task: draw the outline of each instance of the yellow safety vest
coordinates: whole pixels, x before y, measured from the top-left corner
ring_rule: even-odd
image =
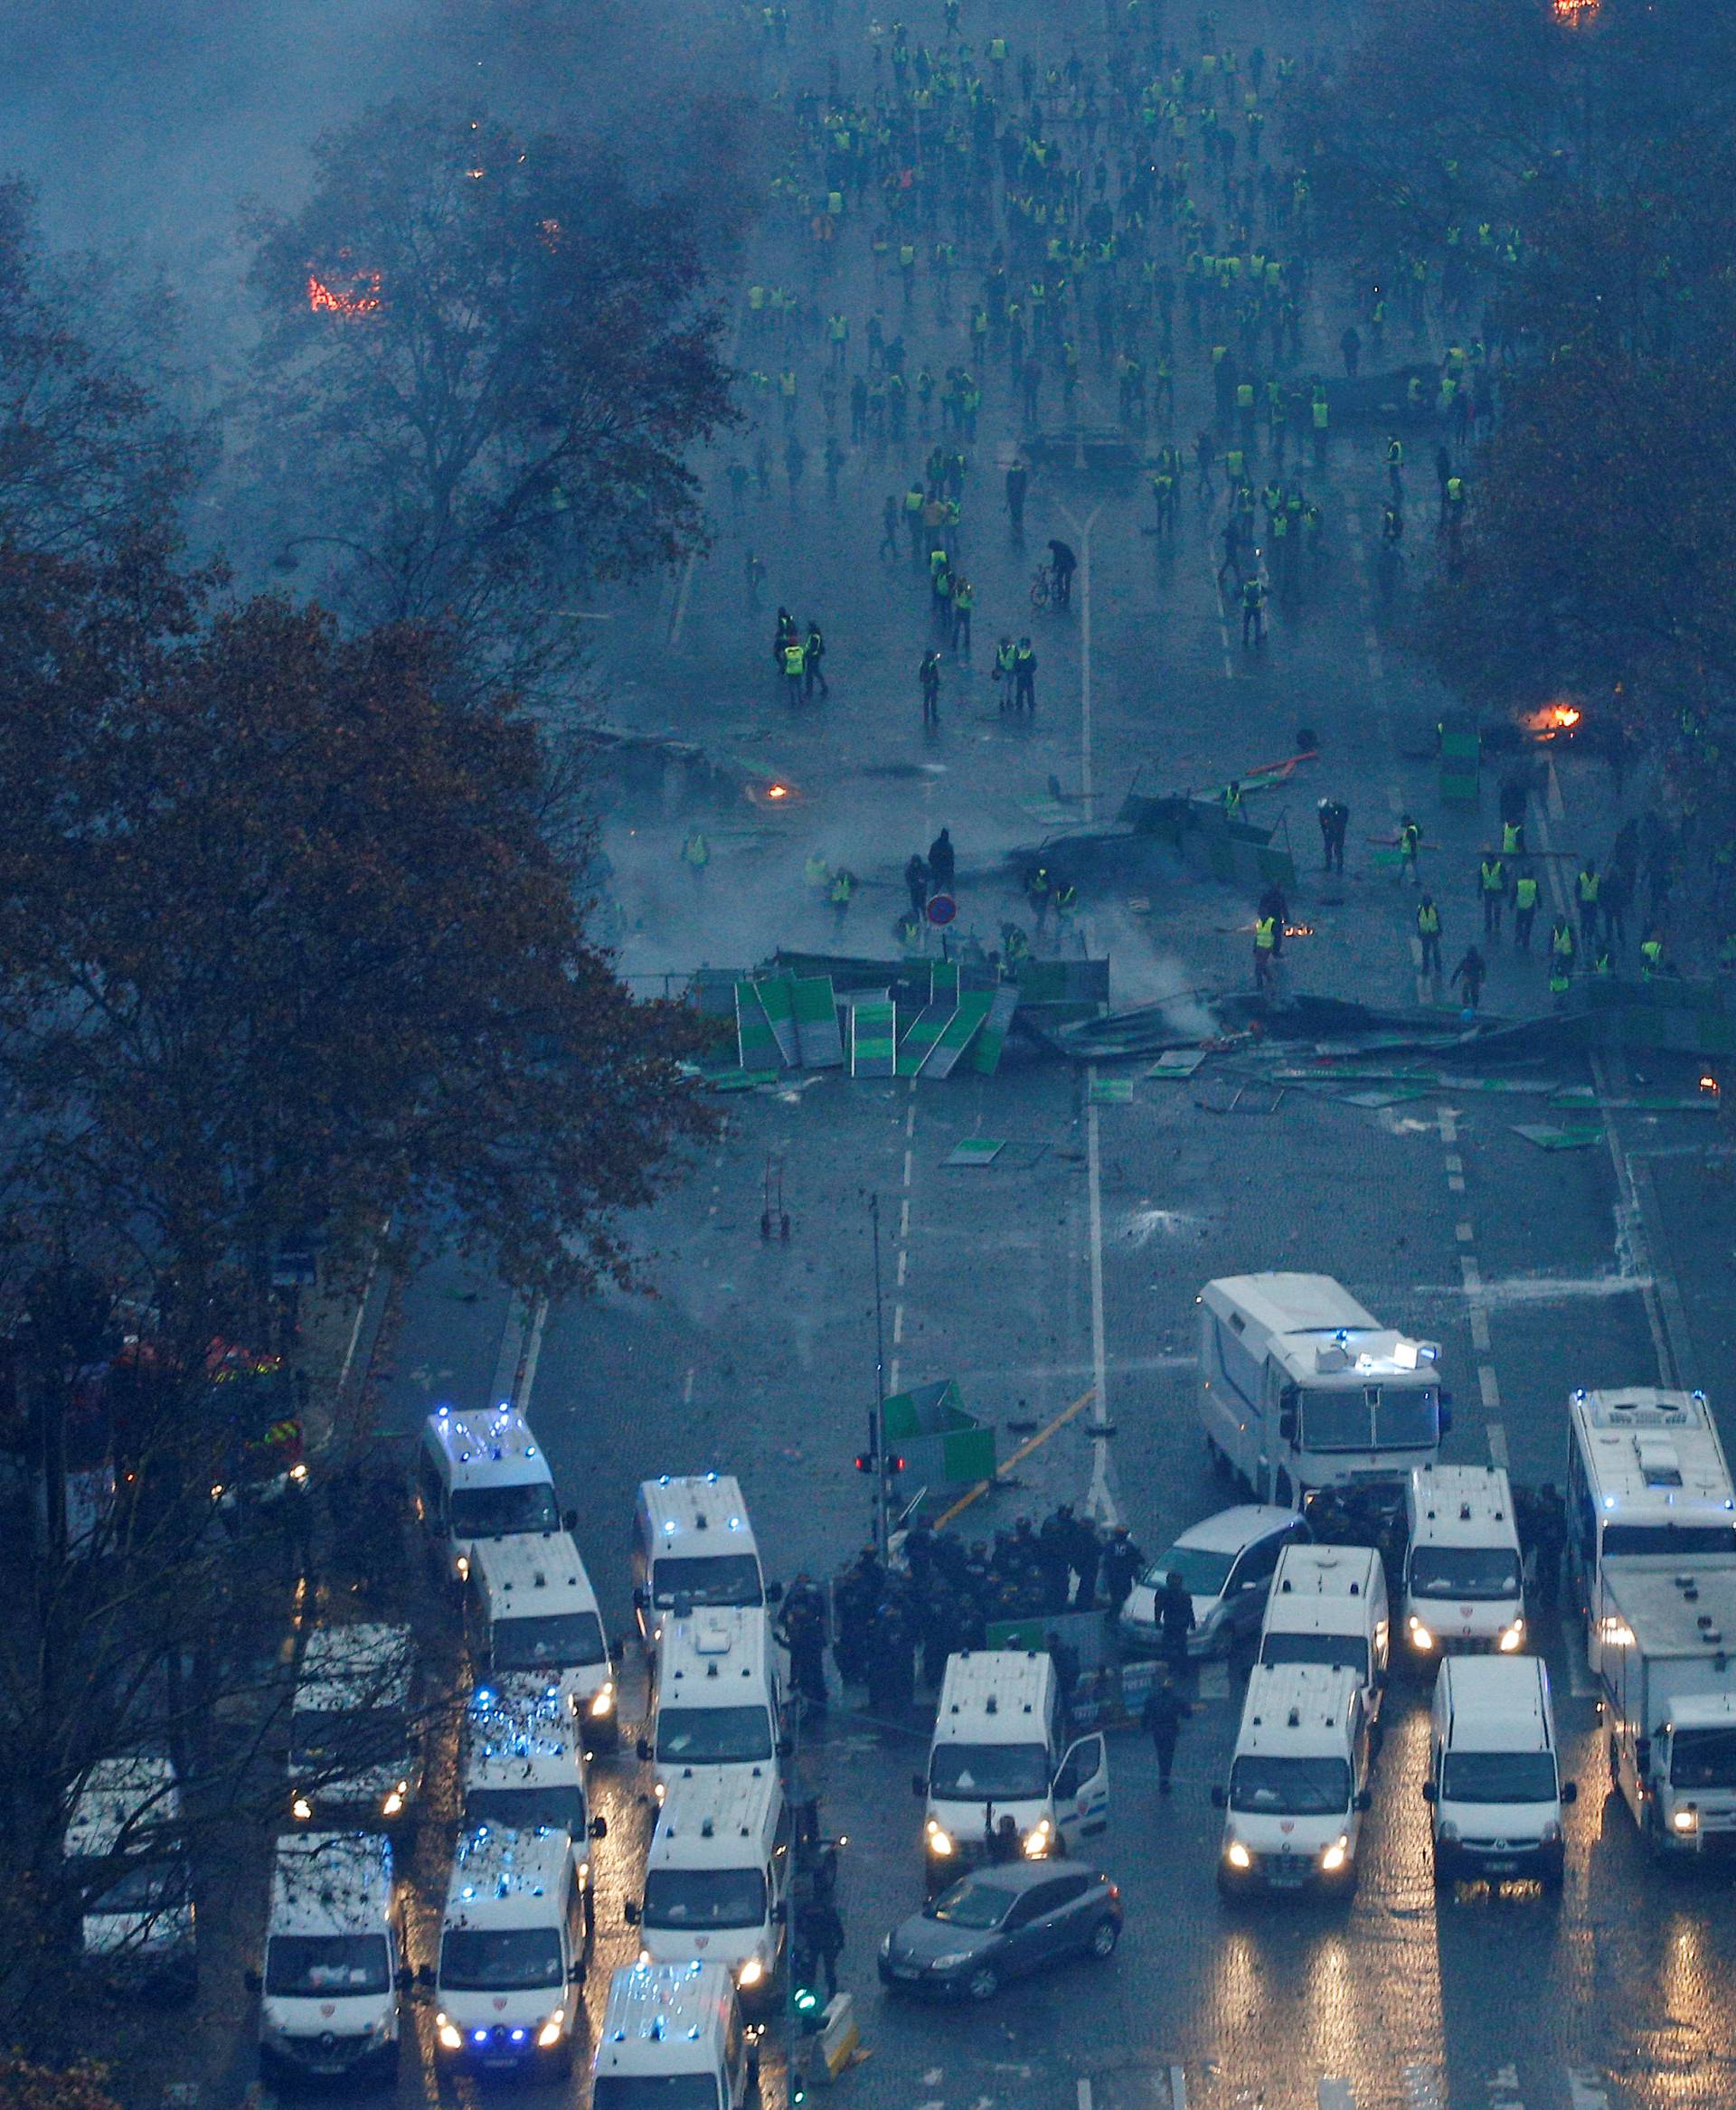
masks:
[[[1258,918],[1255,928],[1255,945],[1259,950],[1274,950],[1276,946],[1276,919],[1269,916]]]

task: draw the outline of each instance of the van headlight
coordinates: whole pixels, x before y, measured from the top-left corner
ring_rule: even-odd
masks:
[[[1678,1834],[1688,1835],[1694,1832],[1698,1826],[1698,1810],[1691,1805],[1675,1811],[1672,1817],[1672,1827]]]
[[[312,1819],[313,1806],[311,1801],[306,1794],[297,1794],[292,1800],[292,1817],[298,1822],[307,1822]]]
[[[1560,1843],[1563,1837],[1563,1829],[1561,1822],[1552,1821],[1543,1827],[1541,1836],[1543,1843],[1547,1846]]]
[[[1510,1625],[1500,1632],[1498,1645],[1501,1653],[1512,1653],[1521,1648],[1525,1626],[1523,1618],[1515,1618]]]
[[[1225,1846],[1224,1856],[1230,1866],[1240,1870],[1247,1870],[1252,1866],[1252,1857],[1247,1847],[1241,1842],[1232,1840]]]
[[[566,2019],[564,2008],[557,2008],[542,2025],[537,2033],[536,2041],[539,2048],[547,2049],[557,2045],[561,2038]]]
[[[1436,1835],[1440,1843],[1451,1845],[1458,1843],[1459,1837],[1459,1829],[1457,1823],[1449,1820],[1443,1820],[1439,1823]]]
[[[468,1556],[460,1554],[457,1559],[455,1564],[455,1571],[458,1580],[461,1583],[467,1582],[471,1569],[471,1564]]]
[[[408,1794],[409,1785],[407,1779],[401,1779],[386,1794],[382,1804],[382,1814],[387,1818],[396,1817],[403,1811]]]
[[[441,2048],[448,2050],[458,2050],[462,2049],[462,2035],[446,2013],[440,2012],[435,2017],[438,2042]]]
[[[1044,1817],[1033,1828],[1024,1835],[1022,1844],[1024,1856],[1033,1860],[1043,1858],[1050,1851],[1052,1834],[1052,1828],[1049,1820]]]
[[[926,1827],[926,1843],[929,1852],[939,1858],[948,1858],[954,1853],[954,1841],[936,1819],[929,1818]]]
[[[1431,1651],[1435,1645],[1435,1638],[1430,1630],[1412,1614],[1407,1622],[1411,1644],[1421,1651]]]
[[[1346,1864],[1349,1857],[1349,1845],[1347,1834],[1341,1834],[1336,1842],[1326,1848],[1322,1853],[1320,1865],[1324,1872],[1334,1873],[1342,1870]]]
[[[589,1710],[590,1716],[593,1719],[604,1719],[613,1712],[615,1700],[613,1681],[606,1681],[591,1700]]]
[[[765,1976],[765,1965],[759,1956],[750,1956],[741,1966],[737,1975],[738,1987],[745,1990],[758,1985]]]

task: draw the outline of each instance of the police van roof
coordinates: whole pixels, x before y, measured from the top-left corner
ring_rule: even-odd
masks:
[[[669,1776],[665,1800],[658,1814],[647,1860],[648,1870],[736,1866],[760,1859],[771,1844],[782,1794],[775,1766],[769,1764],[711,1766],[684,1769]]]
[[[1407,1493],[1410,1542],[1456,1546],[1518,1545],[1508,1474],[1502,1467],[1457,1465],[1412,1467]]]
[[[936,1741],[1047,1741],[1050,1727],[1050,1704],[1054,1677],[1053,1661],[1046,1653],[1014,1650],[976,1650],[950,1654],[946,1664],[934,1734]]]
[[[1235,1750],[1236,1755],[1308,1756],[1342,1754],[1347,1747],[1350,1710],[1361,1681],[1350,1668],[1311,1664],[1256,1665],[1250,1672]]]
[[[316,1627],[306,1637],[293,1704],[297,1711],[331,1712],[408,1706],[415,1656],[413,1637],[408,1625],[368,1622]]]
[[[486,1597],[490,1617],[538,1616],[598,1610],[598,1599],[573,1538],[565,1531],[524,1534],[479,1542],[473,1557],[473,1576]]]
[[[714,1474],[688,1476],[665,1476],[641,1484],[640,1502],[650,1525],[654,1546],[689,1556],[709,1550],[753,1551],[753,1531],[738,1480],[733,1475]]]
[[[279,1838],[276,1843],[268,1932],[273,1936],[335,1936],[382,1930],[390,1921],[393,1892],[392,1842],[382,1834],[350,1832],[302,1833]]]
[[[1378,1597],[1384,1582],[1383,1564],[1379,1550],[1371,1547],[1291,1541],[1281,1548],[1268,1602],[1269,1609],[1309,1601]]]
[[[1206,1285],[1201,1298],[1239,1334],[1263,1333],[1290,1378],[1303,1385],[1352,1381],[1358,1376],[1398,1383],[1429,1382],[1439,1356],[1439,1343],[1415,1339],[1382,1324],[1335,1279],[1325,1276],[1273,1272],[1216,1279]]]
[[[769,1696],[770,1640],[767,1615],[761,1607],[705,1607],[665,1622],[657,1672],[659,1705],[741,1704],[745,1694]]]
[[[485,1824],[459,1836],[447,1892],[444,1924],[448,1927],[506,1927],[543,1926],[562,1911],[563,1886],[571,1868],[571,1842],[566,1831],[549,1828],[525,1830]]]
[[[1543,1659],[1533,1655],[1451,1655],[1442,1662],[1449,1748],[1488,1749],[1547,1748],[1547,1672]]]
[[[154,1834],[178,1823],[181,1808],[177,1775],[169,1758],[139,1755],[100,1759],[92,1765],[71,1814],[64,1840],[67,1854],[97,1858],[119,1851],[143,1851]]]
[[[1613,1567],[1608,1575],[1607,1596],[1609,1614],[1639,1633],[1640,1644],[1648,1651],[1677,1654],[1736,1655],[1736,1572],[1724,1566],[1684,1560],[1660,1570],[1635,1570]]]
[[[1703,1392],[1665,1392],[1647,1387],[1618,1390],[1576,1391],[1570,1397],[1570,1412],[1591,1492],[1606,1510],[1731,1510],[1736,1506],[1729,1469],[1709,1404]]]
[[[549,1465],[523,1413],[505,1401],[495,1409],[459,1410],[442,1407],[429,1416],[426,1427],[430,1437],[445,1455],[450,1484],[457,1490],[480,1485],[537,1484],[552,1481]]]
[[[503,1692],[495,1687],[481,1688],[471,1699],[465,1722],[465,1787],[468,1788],[583,1785],[583,1753],[580,1726],[558,1688],[546,1688],[539,1681],[535,1691]]]
[[[615,1970],[611,1976],[595,2055],[595,2070],[599,2076],[661,2073],[690,2068],[714,2069],[721,2054],[733,2000],[732,1982],[725,1965],[696,1963],[649,1964]]]

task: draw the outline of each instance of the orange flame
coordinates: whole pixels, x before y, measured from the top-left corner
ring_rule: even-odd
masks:
[[[1543,706],[1528,715],[1524,722],[1533,734],[1542,739],[1549,739],[1562,732],[1571,731],[1581,722],[1583,714],[1580,708],[1563,701]]]
[[[378,313],[381,306],[381,274],[377,271],[363,272],[353,279],[348,288],[330,285],[310,271],[306,281],[309,308],[316,313],[327,313],[354,317]]]

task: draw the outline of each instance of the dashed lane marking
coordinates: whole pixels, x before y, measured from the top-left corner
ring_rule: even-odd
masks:
[[[1344,2078],[1337,2077],[1324,2077],[1317,2082],[1316,2096],[1318,2110],[1355,2110],[1355,2096],[1350,2082]]]
[[[1509,1454],[1506,1435],[1504,1425],[1497,1422],[1490,1422],[1486,1427],[1486,1439],[1491,1464],[1505,1472],[1509,1465]]]
[[[1486,1363],[1478,1366],[1478,1379],[1483,1406],[1488,1409],[1498,1409],[1502,1404],[1496,1374],[1493,1367]]]
[[[904,1306],[901,1302],[895,1305],[893,1318],[892,1338],[894,1345],[901,1345],[903,1330],[904,1314]]]
[[[896,1280],[897,1286],[901,1289],[905,1285],[909,1256],[907,1248],[901,1246],[898,1256],[898,1262]]]
[[[1486,1354],[1492,1347],[1486,1312],[1483,1305],[1476,1304],[1470,1307],[1469,1326],[1474,1348],[1480,1353]]]
[[[695,1378],[695,1369],[690,1366],[685,1374],[683,1391],[683,1401],[684,1405],[692,1404]]]
[[[1171,2064],[1169,2070],[1171,2099],[1171,2110],[1186,2110],[1187,2101],[1185,2076],[1181,2064]]]
[[[1609,2110],[1609,2097],[1607,2091],[1593,2075],[1581,2068],[1570,2068],[1567,2076],[1572,2110]]]

